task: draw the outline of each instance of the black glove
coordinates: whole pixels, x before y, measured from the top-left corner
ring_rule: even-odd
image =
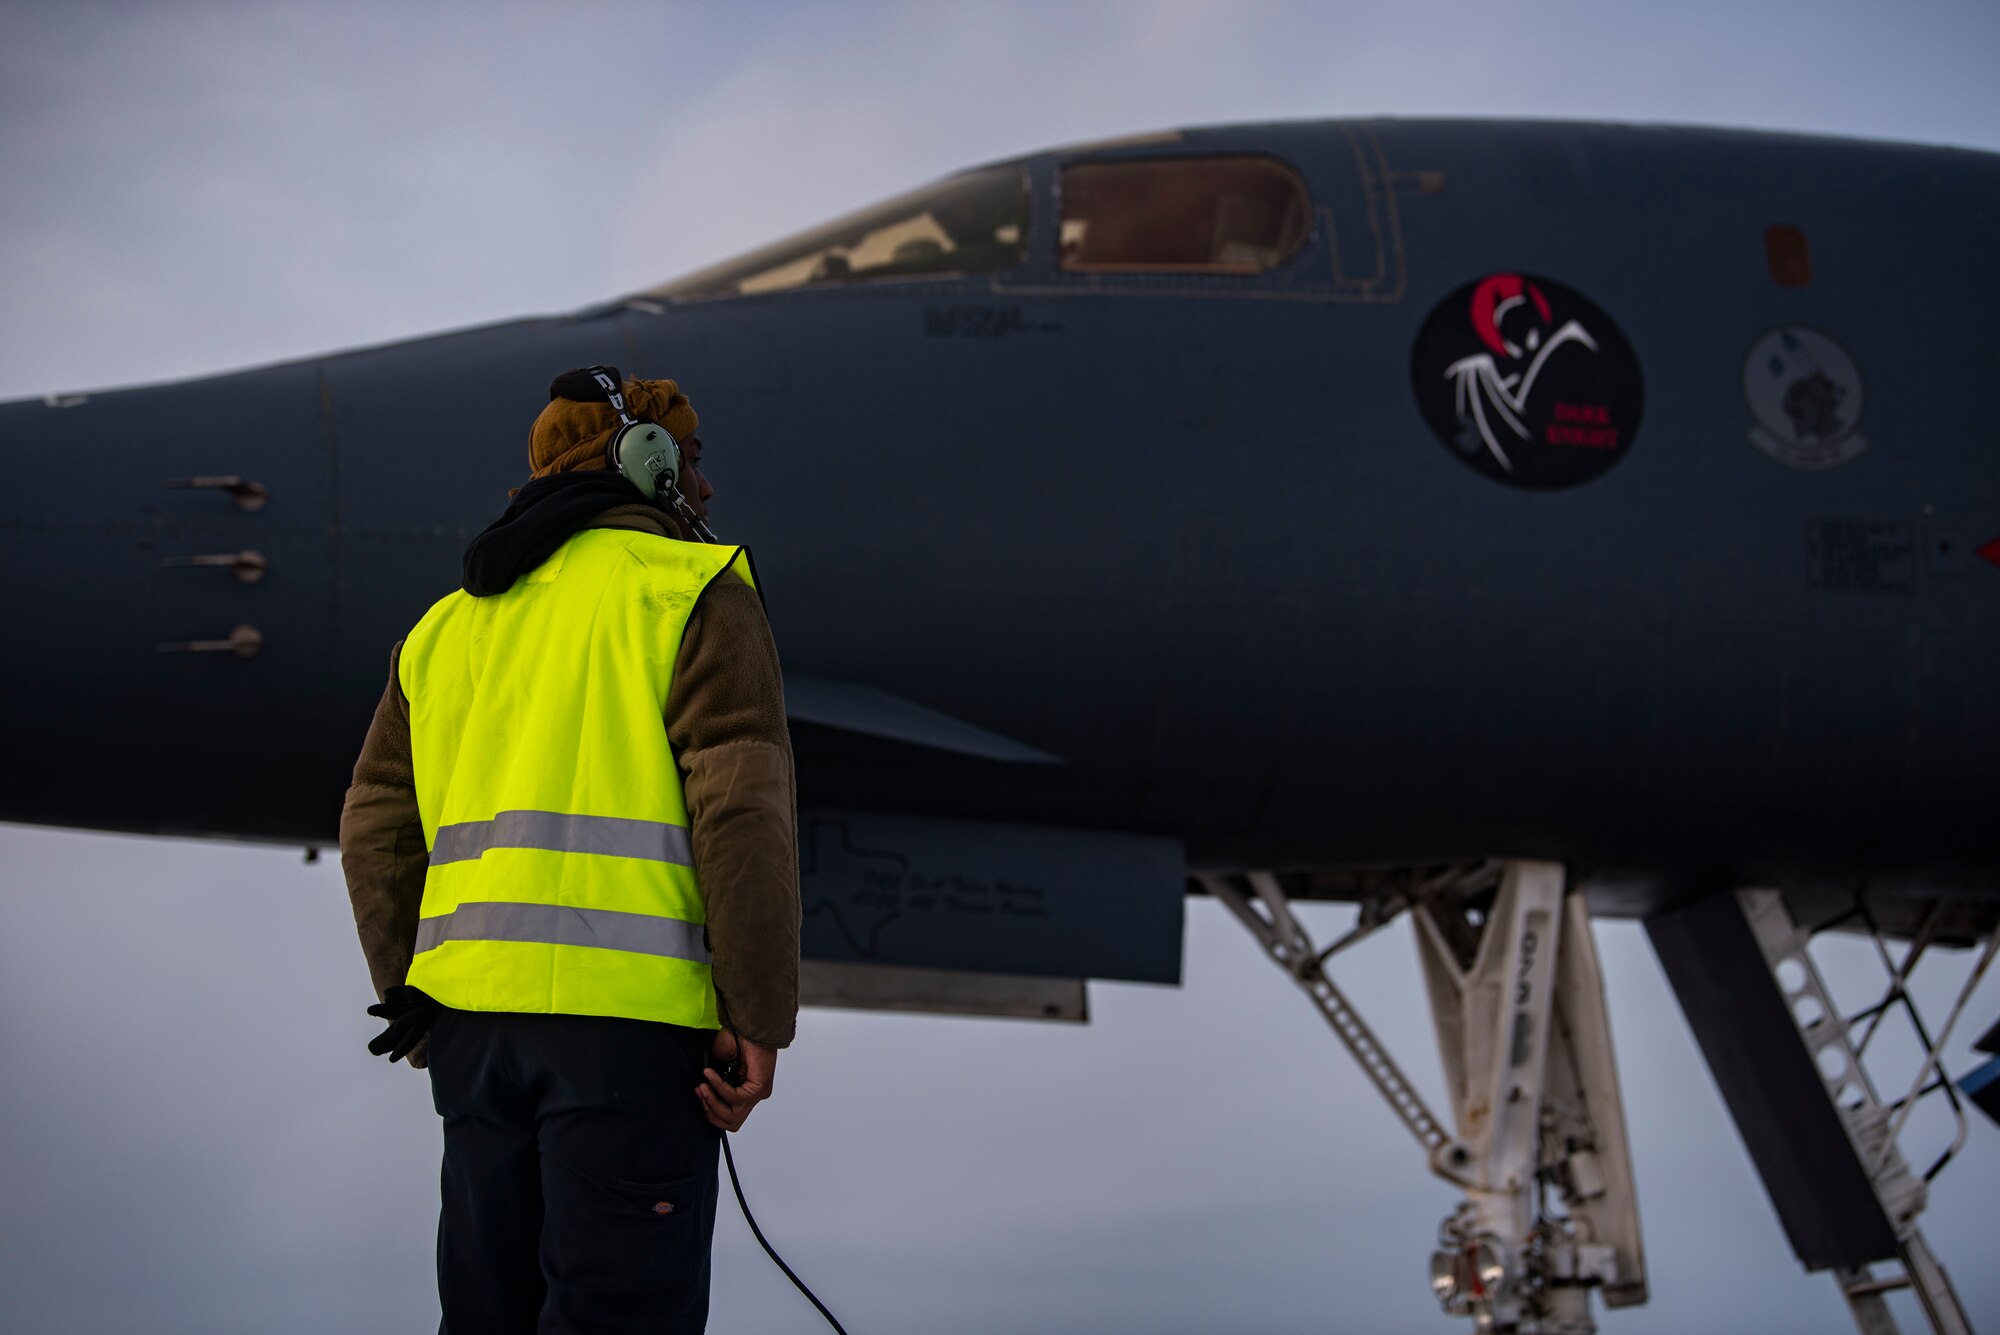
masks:
[[[394,985],[387,989],[383,1001],[366,1009],[368,1014],[388,1021],[389,1028],[368,1042],[368,1051],[374,1055],[387,1054],[391,1062],[402,1059],[423,1039],[444,1007],[422,990],[408,985]]]

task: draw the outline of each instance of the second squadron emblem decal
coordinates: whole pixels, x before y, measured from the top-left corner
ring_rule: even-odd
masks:
[[[1496,480],[1526,488],[1559,488],[1591,481],[1612,467],[1629,449],[1639,423],[1643,394],[1637,359],[1623,334],[1605,313],[1576,291],[1542,276],[1496,272],[1456,290],[1434,309],[1418,333],[1411,360],[1414,388],[1423,415],[1439,439],[1470,466]]]
[[[1743,375],[1745,396],[1755,421],[1748,436],[1769,457],[1795,468],[1814,470],[1835,467],[1861,454],[1868,444],[1858,431],[1864,401],[1861,375],[1847,351],[1829,335],[1799,325],[1777,328],[1760,337],[1746,356]]]

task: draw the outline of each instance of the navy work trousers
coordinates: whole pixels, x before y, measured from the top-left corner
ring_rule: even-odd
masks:
[[[720,1133],[708,1124],[695,1095],[712,1033],[672,1025],[616,1018],[446,1010],[430,1032],[429,1063],[435,1106],[445,1124],[437,1263],[444,1335],[610,1335],[614,1332],[701,1332],[707,1317]]]

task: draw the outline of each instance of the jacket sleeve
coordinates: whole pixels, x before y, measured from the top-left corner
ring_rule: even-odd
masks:
[[[798,1003],[799,901],[795,779],[777,652],[758,595],[746,584],[726,573],[706,589],[685,627],[664,717],[668,736],[683,778],[696,867],[705,903],[715,983],[727,1022],[746,1038],[771,1047],[786,1047],[794,1036]]]
[[[408,707],[397,677],[400,643],[391,651],[389,680],[368,731],[345,798],[340,825],[342,864],[359,937],[378,999],[391,986],[403,983],[413,956],[428,857],[414,785]]]

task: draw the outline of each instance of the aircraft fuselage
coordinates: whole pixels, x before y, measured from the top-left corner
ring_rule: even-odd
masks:
[[[2000,205],[2000,162],[1968,152],[1675,128],[1386,121],[1234,127],[1027,157],[1024,258],[1006,270],[810,283],[754,295],[652,297],[193,382],[0,407],[12,483],[0,510],[12,628],[0,818],[102,828],[326,842],[393,643],[458,579],[459,552],[525,476],[525,435],[555,371],[596,361],[682,381],[701,413],[719,531],[752,547],[787,671],[878,688],[1053,754],[1062,765],[1010,765],[802,724],[797,738],[805,803],[1181,835],[1195,866],[1310,867],[1502,853],[1596,866],[1685,870],[1733,884],[1836,870],[1990,894],[1996,858],[1991,759],[1999,751],[2000,569],[1976,550],[2000,534],[2000,473],[1985,382],[2000,361],[2000,286],[1986,248]],[[1058,184],[1074,164],[1239,155],[1279,159],[1311,192],[1310,232],[1290,261],[1262,273],[1065,268]],[[162,483],[230,476],[261,485],[269,501],[248,510],[225,488]],[[262,636],[254,656],[204,649],[243,625]],[[187,564],[252,550],[268,568]]]

